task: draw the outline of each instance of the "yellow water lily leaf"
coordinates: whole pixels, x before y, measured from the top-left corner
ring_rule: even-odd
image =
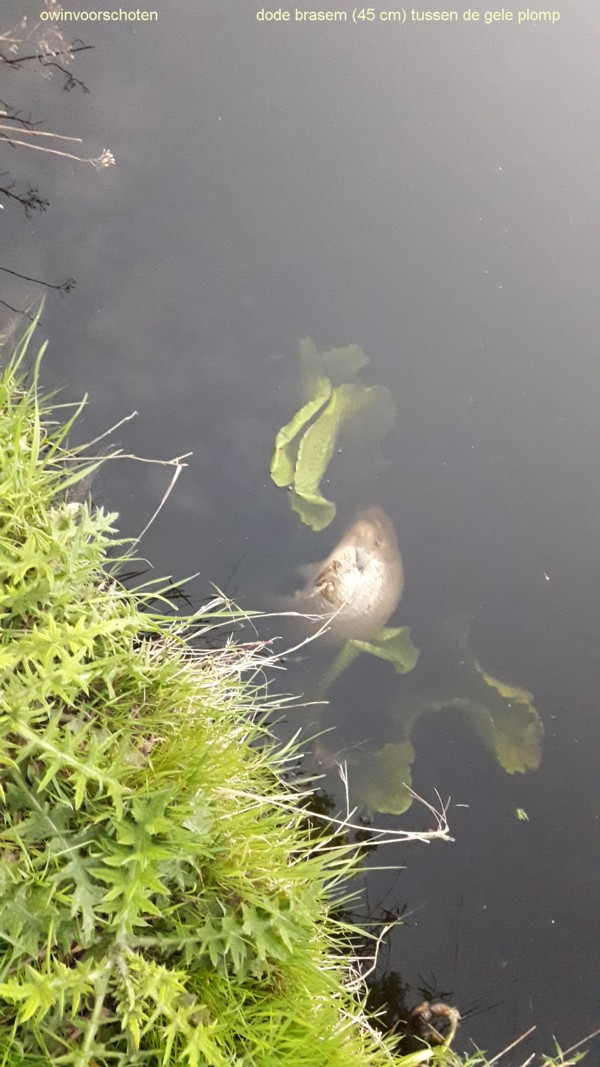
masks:
[[[409,627],[384,627],[369,640],[359,639],[351,639],[345,642],[333,661],[323,682],[323,688],[327,689],[350,665],[360,654],[365,653],[390,662],[399,674],[409,673],[415,666],[419,656],[419,651],[411,639]]]
[[[409,673],[415,666],[419,656],[419,651],[411,639],[409,627],[384,627],[370,641],[362,640],[355,640],[351,643],[356,646],[358,653],[365,652],[391,663],[396,671],[401,674]]]
[[[314,395],[277,434],[270,469],[271,476],[276,485],[280,487],[291,485],[294,479],[298,453],[301,438],[300,434],[314,416],[330,398],[332,390],[330,381],[323,376],[315,384]]]
[[[320,353],[309,338],[300,343],[302,384],[306,402],[293,417],[277,434],[271,465],[271,476],[276,485],[290,487],[291,505],[304,523],[316,531],[323,529],[331,523],[336,513],[335,504],[321,493],[321,484],[337,445],[339,436],[350,424],[363,434],[366,448],[385,433],[395,421],[396,407],[388,389],[353,381],[360,369],[368,363],[368,358],[359,346],[353,345]]]
[[[356,764],[350,771],[350,783],[360,800],[366,807],[375,812],[399,815],[408,810],[412,804],[413,798],[411,791],[411,769],[414,758],[414,749],[409,741],[389,743],[374,751],[361,753]]]
[[[415,700],[407,702],[401,713],[404,729],[410,729],[418,717],[425,714],[455,710],[461,713],[505,771],[511,774],[538,769],[541,760],[543,724],[531,693],[525,689],[499,680],[483,669],[468,644],[468,632],[460,616],[444,620],[437,656],[431,663],[430,671],[446,676],[431,695],[422,692]]]
[[[293,511],[299,515],[303,523],[317,532],[327,527],[334,519],[336,512],[336,505],[322,496],[318,491],[298,495],[294,490],[291,495],[291,506]]]
[[[530,704],[533,700],[533,695],[528,691],[520,687],[511,686],[498,680],[483,670],[477,661],[475,661],[478,669],[487,684],[491,687],[497,690],[501,697],[507,700],[516,700],[521,703]]]
[[[531,702],[517,699],[494,698],[495,687],[491,687],[484,704],[465,698],[455,701],[454,705],[466,714],[475,730],[488,748],[493,752],[501,766],[510,774],[538,769],[541,761],[541,744],[543,733],[543,725],[536,709]]]
[[[315,530],[324,529],[335,517],[335,505],[321,494],[320,485],[335,450],[340,432],[343,426],[370,408],[376,409],[378,421],[384,431],[390,423],[389,412],[395,413],[395,408],[388,390],[377,386],[366,386],[354,383],[346,383],[334,389],[328,402],[313,423],[307,427],[299,444],[293,481],[294,496],[292,506],[304,522]]]
[[[322,377],[328,377],[334,388],[345,382],[353,382],[360,370],[370,362],[369,358],[359,345],[354,344],[321,352],[317,348],[312,339],[306,338],[299,343],[302,385],[306,399],[310,399],[315,393],[317,382]]]
[[[472,672],[469,687],[470,692],[463,697],[463,709],[474,728],[486,746],[493,752],[501,766],[510,774],[536,769],[540,766],[543,725],[539,714],[533,703],[533,695],[526,689],[508,684],[497,679],[483,669],[476,658],[463,642],[466,670]]]

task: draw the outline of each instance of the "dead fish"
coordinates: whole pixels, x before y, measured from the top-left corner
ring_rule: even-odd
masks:
[[[368,638],[375,635],[386,623],[398,604],[403,590],[404,580],[403,565],[393,525],[383,510],[378,507],[371,507],[359,513],[355,521],[328,557],[320,563],[303,568],[306,585],[294,595],[293,602],[295,610],[309,614],[332,615],[329,632],[334,639]]]

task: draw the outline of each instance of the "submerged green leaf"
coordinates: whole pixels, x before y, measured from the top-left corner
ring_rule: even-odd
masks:
[[[293,511],[299,515],[303,523],[317,532],[327,527],[334,519],[336,512],[335,504],[325,498],[319,493],[300,495],[294,491],[291,497],[291,506]]]
[[[401,674],[407,673],[413,669],[417,662],[419,653],[410,636],[410,627],[384,627],[376,636],[369,641],[363,640],[356,640],[352,642],[357,648],[358,653],[365,652],[392,663],[396,671]]]
[[[468,698],[457,699],[452,705],[464,713],[479,736],[486,746],[495,756],[501,766],[510,774],[538,769],[541,759],[541,741],[543,733],[543,727],[537,711],[532,703],[517,699],[503,700],[495,697],[492,692],[486,696],[485,703],[479,703]]]
[[[389,390],[379,387],[348,383],[334,389],[329,401],[319,416],[306,430],[299,445],[294,480],[295,497],[292,505],[304,522],[316,530],[322,529],[331,522],[335,514],[335,506],[323,497],[320,491],[320,485],[335,450],[340,432],[344,425],[370,407],[377,407],[380,423],[385,427],[389,422],[389,412],[396,412]],[[303,502],[310,507],[304,511]]]
[[[466,696],[430,705],[428,711],[452,709],[458,711],[464,715],[487,748],[492,752],[503,769],[510,774],[538,769],[541,759],[541,743],[543,728],[538,712],[531,703],[514,699],[510,701],[499,699],[490,691],[479,701]]]
[[[453,617],[444,621],[432,647],[425,648],[415,679],[418,689],[399,695],[394,716],[393,739],[378,750],[361,754],[352,763],[351,783],[363,803],[373,810],[385,813],[399,813],[408,809],[411,803],[409,770],[415,755],[409,741],[415,725],[424,715],[457,712],[464,717],[502,768],[509,774],[537,769],[540,763],[543,725],[530,693],[525,689],[502,682],[485,671],[468,645],[468,634],[463,618]],[[325,685],[329,685],[363,652],[390,660],[399,673],[410,671],[417,661],[418,652],[411,640],[408,628],[386,628],[369,641],[349,640],[338,653],[326,675]],[[422,683],[424,678],[438,678],[434,689],[420,688],[419,675]],[[528,816],[519,807],[516,817],[524,821]]]
[[[346,382],[353,381],[360,370],[370,362],[369,358],[363,350],[356,344],[351,344],[342,348],[337,348],[319,352],[311,338],[305,338],[300,343],[300,353],[302,382],[304,391],[307,398],[311,397],[315,394],[319,378],[326,376],[332,383],[334,387]]]
[[[300,343],[303,389],[306,401],[296,414],[277,434],[270,472],[275,485],[292,488],[291,506],[304,523],[316,531],[330,524],[336,513],[335,504],[322,495],[320,485],[329,465],[342,430],[352,423],[364,434],[365,446],[380,438],[394,423],[396,407],[388,389],[352,381],[369,359],[357,344],[320,353],[309,338]]]
[[[339,651],[328,670],[323,684],[326,689],[341,675],[360,654],[366,653],[390,662],[399,674],[409,673],[415,666],[419,656],[419,651],[412,641],[409,627],[384,627],[371,640],[357,639],[348,640]]]
[[[411,790],[411,769],[415,754],[413,747],[409,741],[389,743],[377,750],[362,754],[353,772],[352,781],[362,802],[373,811],[400,815],[410,808],[413,798]]]
[[[533,695],[525,689],[507,684],[498,680],[484,670],[467,644],[467,633],[457,620],[449,620],[445,630],[451,640],[456,640],[460,654],[459,671],[463,692],[457,692],[452,706],[463,712],[485,745],[495,756],[502,767],[510,774],[535,769],[540,765],[543,727],[539,714],[533,703]]]
[[[489,694],[486,701],[487,716],[480,724],[480,731],[485,741],[495,754],[502,767],[509,773],[522,772],[529,769],[537,769],[541,761],[541,742],[543,734],[543,727],[538,711],[534,706],[532,694],[522,688],[510,686],[497,680],[482,670],[477,662],[477,667],[488,688]]]
[[[483,669],[467,643],[467,630],[461,618],[451,618],[444,622],[439,646],[433,657],[428,657],[427,669],[431,675],[444,678],[433,693],[422,692],[412,698],[405,698],[400,715],[403,732],[409,732],[418,718],[425,714],[455,710],[463,715],[504,770],[511,774],[536,769],[540,765],[543,725],[532,696],[527,690],[501,682]]]
[[[277,434],[270,471],[273,480],[278,487],[291,485],[294,480],[298,451],[300,440],[299,435],[301,430],[308,424],[310,420],[323,406],[332,394],[331,384],[327,378],[321,377],[315,384],[314,395]]]

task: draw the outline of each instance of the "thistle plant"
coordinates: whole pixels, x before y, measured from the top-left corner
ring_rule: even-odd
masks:
[[[39,394],[39,355],[29,380],[24,371],[32,324],[0,379],[0,786],[2,802],[0,845],[0,1063],[4,1066],[54,1064],[70,1067],[127,1067],[181,1064],[191,1067],[359,1067],[396,1062],[391,1047],[368,1023],[348,960],[340,950],[341,931],[329,914],[331,889],[340,887],[355,867],[354,853],[331,834],[315,841],[307,831],[302,796],[283,783],[291,751],[275,747],[264,719],[270,705],[260,676],[263,660],[230,642],[218,650],[187,640],[186,632],[215,624],[216,604],[200,618],[175,621],[171,609],[156,613],[157,589],[130,592],[115,576],[133,548],[116,537],[114,514],[70,498],[70,490],[102,462],[69,445],[69,432],[80,407],[66,413]]]

